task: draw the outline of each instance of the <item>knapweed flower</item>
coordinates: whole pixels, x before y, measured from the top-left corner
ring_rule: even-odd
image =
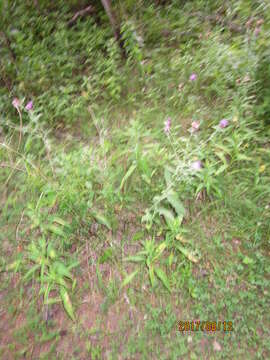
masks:
[[[170,131],[171,125],[171,119],[169,116],[166,121],[164,123],[164,131],[167,135]]]
[[[193,72],[190,76],[189,80],[191,81],[195,81],[197,79],[197,75],[194,73]]]
[[[199,160],[192,162],[191,165],[191,169],[197,171],[201,170],[202,168],[202,162]]]
[[[256,27],[254,31],[254,35],[257,37],[260,33],[261,32],[261,28],[260,27]]]
[[[25,108],[27,111],[31,111],[33,108],[33,101],[29,101],[25,107]]]
[[[221,128],[225,128],[229,125],[229,121],[226,119],[222,119],[219,124],[220,129]]]
[[[20,104],[20,102],[18,98],[14,98],[12,102],[12,104],[16,109],[19,108]]]
[[[198,131],[200,126],[200,123],[197,121],[193,121],[191,125],[191,131],[194,132]]]

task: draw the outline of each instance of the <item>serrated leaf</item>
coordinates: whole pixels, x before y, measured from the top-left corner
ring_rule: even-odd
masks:
[[[55,234],[56,235],[64,237],[65,235],[65,234],[62,229],[58,227],[55,225],[52,224],[48,226],[48,230]]]
[[[16,272],[18,269],[21,263],[21,260],[18,260],[14,261],[14,262],[7,265],[1,270],[3,271],[12,271]]]
[[[121,191],[125,183],[128,179],[133,173],[137,166],[135,162],[134,164],[131,165],[126,173],[123,178],[120,185],[120,189]]]
[[[63,226],[69,227],[70,226],[69,223],[62,219],[58,217],[53,217],[52,221],[57,223]]]
[[[62,301],[64,307],[67,313],[74,322],[75,320],[75,318],[71,301],[67,291],[64,287],[60,287],[60,294]]]
[[[242,261],[245,265],[249,265],[254,264],[254,260],[253,259],[248,257],[249,256],[245,256]]]
[[[158,277],[162,282],[164,286],[168,289],[169,292],[171,292],[171,290],[170,286],[169,281],[165,272],[160,268],[155,268],[155,272]]]
[[[39,266],[41,265],[37,264],[30,268],[25,275],[24,274],[23,281],[27,281],[35,272],[37,270],[41,267]]]
[[[196,263],[200,260],[196,257],[195,257],[192,251],[190,251],[187,249],[178,244],[175,245],[178,250],[191,261],[195,263]]]
[[[155,280],[154,269],[152,265],[150,265],[149,268],[149,273],[150,281],[153,288],[155,285]]]
[[[169,263],[169,267],[171,267],[174,259],[174,256],[172,252],[171,252],[169,256],[168,263]]]
[[[127,276],[126,277],[122,283],[121,288],[125,286],[130,283],[137,274],[139,271],[139,269],[137,269],[137,270],[133,272]]]
[[[155,253],[157,254],[154,256],[153,261],[154,261],[162,254],[165,249],[167,245],[166,242],[162,242],[156,249]]]
[[[172,169],[166,166],[164,170],[164,176],[166,183],[167,186],[169,187],[171,185],[172,181],[171,171]]]
[[[191,242],[187,240],[180,234],[178,234],[175,236],[176,240],[177,240],[185,244],[185,243],[189,243]]]
[[[91,214],[97,221],[99,223],[105,226],[109,229],[112,230],[111,225],[108,219],[103,215],[99,213],[95,212],[91,212]]]
[[[174,192],[172,192],[167,195],[167,200],[170,204],[175,210],[178,216],[183,218],[185,214],[185,209],[182,203],[179,199],[178,195]]]
[[[164,216],[165,219],[168,225],[171,224],[169,223],[175,220],[175,218],[173,212],[165,208],[160,206],[160,207],[157,208],[157,210],[160,216]]]
[[[145,258],[141,256],[139,256],[133,255],[135,256],[130,256],[124,259],[124,261],[137,262],[144,262],[145,260]]]
[[[53,265],[55,270],[57,273],[58,274],[66,277],[70,279],[72,279],[72,275],[68,269],[65,265],[65,264],[59,261],[55,261]]]
[[[238,154],[237,156],[237,160],[249,161],[253,161],[253,159],[243,154]]]

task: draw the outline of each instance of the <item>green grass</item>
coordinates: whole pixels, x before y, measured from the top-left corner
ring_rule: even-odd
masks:
[[[77,9],[73,2],[59,2],[55,5],[44,2],[37,7],[25,4],[13,5],[6,0],[0,8],[5,29],[0,38],[1,51],[0,108],[0,277],[0,351],[1,358],[104,359],[268,359],[270,354],[269,331],[269,224],[270,210],[269,183],[270,177],[268,111],[268,84],[262,75],[268,71],[267,42],[270,30],[269,7],[265,2],[240,0],[230,4],[213,1],[204,2],[198,0],[184,2],[182,7],[175,1],[162,5],[150,5],[129,1],[116,4],[128,58],[123,60],[104,13],[98,6],[96,16],[83,18],[70,28],[65,25]],[[233,321],[233,331],[179,331],[179,321]],[[171,130],[165,135],[164,123],[171,118]],[[24,110],[28,100],[33,100],[33,111]],[[228,119],[228,127],[219,127],[220,119]],[[15,96],[21,101],[19,107],[11,106]],[[190,132],[194,120],[199,127],[198,131]],[[200,170],[193,169],[196,161],[200,161]],[[198,76],[194,82],[189,79],[194,72]],[[222,22],[212,19],[218,13]],[[6,37],[12,45],[7,47]]]

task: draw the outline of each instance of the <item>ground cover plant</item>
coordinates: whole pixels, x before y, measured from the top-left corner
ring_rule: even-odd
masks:
[[[0,5],[0,202],[0,354],[3,359],[213,359],[268,359],[270,355],[269,319],[270,150],[269,146],[270,82],[269,40],[270,30],[270,6],[267,1],[238,0],[233,2],[210,1],[113,1],[111,10],[117,21],[116,30],[103,6],[106,1],[30,1],[22,2],[5,0]]]

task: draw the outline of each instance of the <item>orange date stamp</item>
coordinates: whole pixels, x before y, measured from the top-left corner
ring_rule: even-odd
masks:
[[[214,332],[220,331],[227,332],[231,332],[234,330],[233,327],[233,322],[231,321],[204,321],[197,320],[193,321],[179,321],[178,324],[178,330],[181,332],[186,332],[190,331],[195,332],[195,331]]]

